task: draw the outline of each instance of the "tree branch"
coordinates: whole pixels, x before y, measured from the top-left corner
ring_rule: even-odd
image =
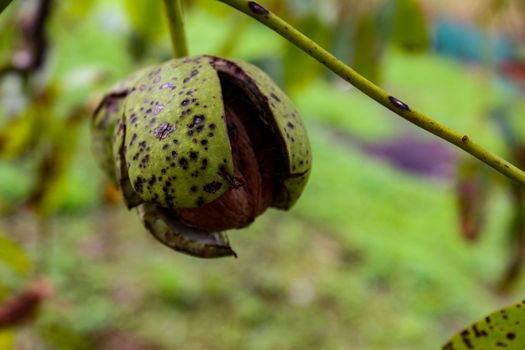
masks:
[[[453,144],[467,152],[493,168],[502,174],[525,185],[525,172],[498,156],[485,149],[480,145],[472,140],[468,135],[460,133],[411,108],[405,103],[385,91],[362,76],[303,34],[283,20],[256,2],[243,0],[218,0],[242,12],[255,19],[282,36],[324,65],[333,72],[382,105],[408,121]]]

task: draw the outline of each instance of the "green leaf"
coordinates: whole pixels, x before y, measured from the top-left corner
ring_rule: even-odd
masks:
[[[54,323],[50,323],[39,326],[39,333],[46,344],[57,350],[88,350],[93,348],[84,336],[73,329],[64,324]]]
[[[31,147],[34,139],[33,137],[35,129],[36,120],[33,109],[29,109],[23,114],[15,118],[9,120],[0,130],[0,158],[11,159],[15,158],[28,151]]]
[[[443,346],[442,350],[487,350],[494,349],[521,350],[525,349],[525,332],[523,327],[525,324],[525,300],[514,305],[495,312],[475,323],[458,333],[447,343]]]
[[[3,35],[0,35],[0,60],[2,67],[8,64],[12,58],[16,40],[20,30],[20,23],[15,20],[15,16],[11,15],[16,11],[13,11],[15,6],[11,6],[2,14],[0,14],[0,31]],[[0,10],[2,5],[0,0]]]
[[[420,51],[425,50],[429,47],[430,39],[429,30],[423,9],[419,0],[397,0],[389,5],[394,6],[391,19],[390,37],[393,42],[406,50],[415,51]]]
[[[71,178],[71,167],[77,144],[81,119],[73,116],[64,122],[61,128],[56,130],[56,133],[51,141],[52,145],[41,161],[37,173],[37,179],[29,202],[33,204],[37,213],[42,216],[48,216],[54,214],[60,207],[67,193],[67,186]]]
[[[13,331],[9,330],[0,330],[0,350],[7,350],[14,349],[14,335]]]
[[[32,263],[27,253],[14,241],[10,239],[4,235],[0,234],[0,264],[4,264],[16,272],[21,274],[25,274],[29,272],[31,268]]]
[[[377,18],[373,15],[366,15],[366,14],[359,17],[355,26],[355,32],[353,36],[354,47],[353,48],[353,58],[352,63],[354,68],[367,78],[376,83],[380,81],[381,69],[381,61],[383,49],[382,44],[377,31]]]
[[[291,43],[287,41],[283,55],[284,83],[286,89],[300,89],[305,87],[315,79],[323,69],[322,65]],[[326,47],[331,40],[332,35],[329,27],[319,20],[317,16],[313,15],[302,19],[295,25],[308,37]]]
[[[83,18],[87,16],[93,9],[96,4],[96,0],[84,0],[82,1],[75,1],[67,2],[64,4],[66,8],[67,14],[69,16],[77,18]]]
[[[149,41],[153,41],[159,38],[161,34],[167,30],[167,25],[165,25],[165,20],[164,9],[161,1],[139,0],[125,0],[124,3],[127,14],[133,30],[137,32],[142,40]]]

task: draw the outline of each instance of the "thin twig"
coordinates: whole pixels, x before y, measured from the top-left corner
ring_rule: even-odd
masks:
[[[167,17],[170,33],[172,44],[174,58],[178,58],[188,56],[188,48],[186,36],[184,23],[183,12],[182,0],[163,0]]]
[[[485,149],[471,139],[468,135],[460,133],[436,121],[422,113],[415,110],[397,98],[389,94],[378,86],[374,84],[346,65],[306,36],[286,22],[259,4],[254,1],[238,0],[218,0],[242,12],[255,19],[279,34],[301,49],[368,96],[406,120],[453,144],[467,152],[506,176],[521,183],[525,184],[525,172],[498,156]]]

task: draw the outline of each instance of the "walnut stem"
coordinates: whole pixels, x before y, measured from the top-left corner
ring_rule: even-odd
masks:
[[[188,56],[188,48],[184,23],[182,0],[162,0],[165,6],[165,10],[168,22],[172,44],[174,58],[178,58]]]

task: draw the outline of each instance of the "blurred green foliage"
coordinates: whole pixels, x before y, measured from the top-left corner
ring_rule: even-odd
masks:
[[[366,152],[371,146],[398,142],[403,139],[432,140],[427,136],[380,107],[327,72],[320,65],[260,25],[210,0],[186,1],[190,50],[194,54],[223,54],[257,63],[287,90],[305,119],[313,145],[314,167],[307,191],[290,214],[271,210],[248,229],[229,234],[240,255],[239,260],[201,261],[173,253],[150,238],[137,219],[118,204],[92,157],[88,134],[90,113],[109,86],[140,66],[170,58],[170,47],[160,1],[55,1],[45,29],[49,42],[44,66],[28,73],[6,72],[0,76],[0,302],[7,302],[35,278],[34,270],[46,262],[44,273],[55,284],[55,294],[44,302],[37,318],[28,325],[0,331],[0,349],[355,349],[435,349],[465,324],[521,296],[525,286],[519,279],[506,296],[495,292],[494,282],[506,268],[509,221],[513,210],[505,180],[491,173],[483,234],[474,247],[460,237],[454,176],[427,177],[392,166],[392,162]],[[468,66],[430,52],[433,1],[272,1],[263,2],[361,72],[419,109],[466,133],[500,154],[511,153],[499,129],[488,117],[493,107],[505,103],[510,106],[508,121],[519,136],[525,107],[518,90],[495,84],[491,65]],[[16,2],[0,15],[0,70],[34,49],[23,29],[38,1]],[[445,148],[450,159],[448,165],[454,171],[459,154],[438,140],[430,149]]]
[[[2,256],[1,263],[13,270],[17,273],[22,274],[26,274],[30,271],[31,267],[31,260],[25,252],[20,246],[20,245],[10,239],[3,234],[0,238],[0,246],[2,250]]]

